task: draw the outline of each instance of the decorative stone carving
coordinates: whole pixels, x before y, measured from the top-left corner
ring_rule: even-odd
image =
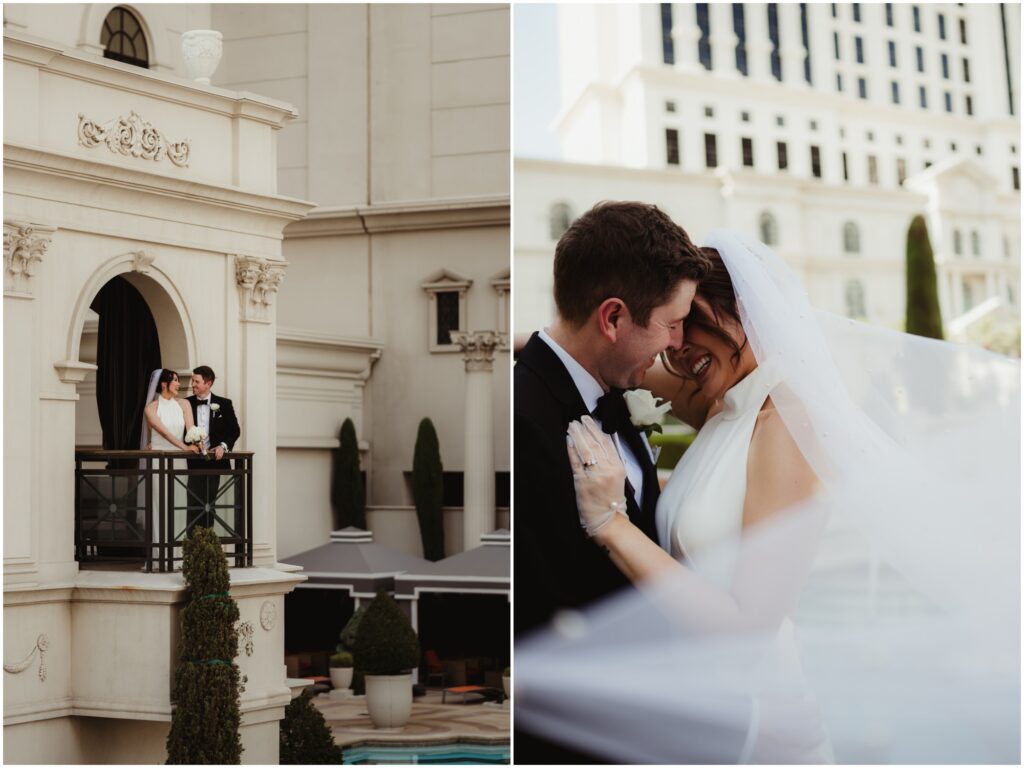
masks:
[[[88,119],[79,112],[78,136],[80,145],[91,148],[105,142],[109,150],[122,155],[156,161],[162,160],[165,155],[175,166],[188,167],[190,151],[190,141],[186,139],[180,142],[171,142],[157,129],[138,115],[135,111],[131,111],[128,118],[119,117],[102,124]]]
[[[453,343],[458,345],[463,354],[466,371],[492,371],[495,353],[495,349],[507,343],[505,334],[494,331],[452,331],[451,336]]]
[[[283,279],[287,263],[280,261],[270,261],[262,258],[237,255],[235,259],[236,267],[236,280],[239,290],[241,317],[242,321],[261,322],[269,322],[269,309]]]
[[[4,286],[5,294],[31,296],[31,278],[35,275],[36,267],[42,260],[50,244],[52,235],[56,228],[23,222],[4,221],[4,255],[5,261]]]
[[[132,266],[132,270],[143,274],[147,274],[155,259],[155,255],[141,250],[130,253],[133,257]]]
[[[260,624],[263,629],[268,632],[274,629],[276,622],[276,608],[273,602],[267,600],[262,603],[260,611]]]
[[[212,75],[216,70],[221,60],[223,49],[222,34],[214,30],[191,30],[182,33],[182,57],[188,77],[202,84],[209,85]]]
[[[49,640],[46,634],[40,634],[37,638],[35,645],[25,659],[20,662],[3,665],[4,671],[13,674],[18,674],[26,670],[31,664],[38,651],[39,657],[38,678],[42,681],[46,681],[45,653],[49,646]]]
[[[254,627],[251,622],[247,621],[240,623],[238,631],[240,637],[243,641],[243,649],[246,655],[252,657],[254,650],[254,645],[253,641],[254,631]]]

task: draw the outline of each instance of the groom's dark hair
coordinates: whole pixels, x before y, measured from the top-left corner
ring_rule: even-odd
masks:
[[[686,232],[655,205],[638,202],[606,202],[599,203],[575,220],[556,245],[554,264],[554,294],[559,315],[574,327],[580,327],[601,303],[611,297],[618,297],[625,303],[635,323],[646,328],[654,309],[669,300],[682,280],[690,279],[699,282],[710,270],[710,262],[691,241]]]
[[[205,382],[213,382],[215,379],[214,371],[208,366],[202,365],[193,369],[193,374],[201,376]]]

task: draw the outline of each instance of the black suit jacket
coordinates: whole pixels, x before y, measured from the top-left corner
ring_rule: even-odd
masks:
[[[209,399],[220,406],[216,413],[211,411],[209,425],[209,437],[211,450],[222,443],[226,444],[230,452],[240,435],[240,429],[231,400],[211,394]],[[187,398],[192,410],[194,424],[199,425],[197,410],[197,397],[193,395]],[[213,468],[221,467],[221,462],[207,463],[204,459],[200,459],[206,467]],[[191,462],[198,460],[189,460],[189,466],[193,466]],[[224,465],[228,464],[227,460],[222,460]]]
[[[514,602],[516,634],[521,634],[546,623],[559,608],[579,608],[630,585],[601,548],[589,540],[580,525],[565,439],[568,423],[589,413],[568,371],[551,348],[535,333],[521,352],[514,370],[515,506],[515,554],[516,598]],[[644,471],[643,510],[627,495],[629,517],[650,537],[656,540],[654,512],[659,492],[656,470],[638,432],[632,427],[618,434],[629,445]]]

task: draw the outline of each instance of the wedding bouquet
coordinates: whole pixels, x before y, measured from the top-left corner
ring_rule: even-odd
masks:
[[[189,444],[199,444],[203,457],[209,458],[204,442],[208,436],[206,430],[194,425],[187,432],[185,436],[185,442]]]

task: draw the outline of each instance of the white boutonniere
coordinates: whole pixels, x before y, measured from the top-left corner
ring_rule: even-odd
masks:
[[[631,423],[637,428],[649,436],[653,432],[662,433],[661,419],[671,408],[671,402],[657,403],[658,399],[650,391],[642,389],[624,391],[623,396],[629,412]]]
[[[220,405],[216,403],[211,403],[209,406],[212,416],[219,416],[218,412],[220,409]]]

